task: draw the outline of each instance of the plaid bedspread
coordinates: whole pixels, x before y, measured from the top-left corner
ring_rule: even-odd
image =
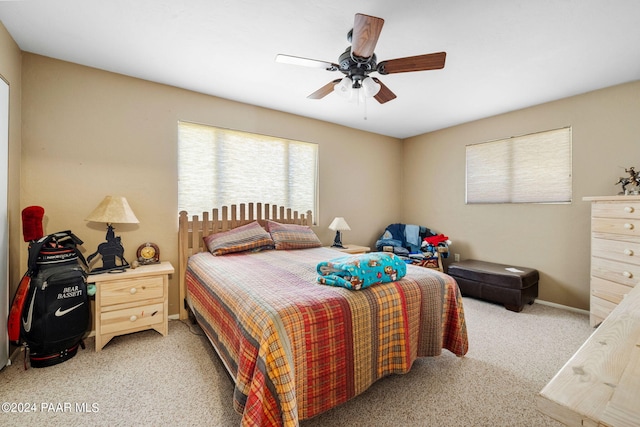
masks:
[[[376,285],[357,291],[316,284],[316,264],[343,255],[326,247],[300,250],[272,250],[247,254],[232,254],[215,257],[206,252],[190,257],[186,274],[187,297],[199,322],[236,382],[233,400],[235,410],[243,415],[242,426],[298,426],[298,420],[307,419],[338,405],[361,393],[377,380],[389,374],[408,372],[417,357],[439,355],[444,348],[461,357],[467,352],[468,344],[461,297],[456,282],[448,276],[433,270],[407,265],[407,276],[399,281]]]

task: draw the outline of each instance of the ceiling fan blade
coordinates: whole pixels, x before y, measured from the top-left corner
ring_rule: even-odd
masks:
[[[379,91],[374,97],[381,105],[396,98],[397,96],[385,85],[378,79],[374,77],[372,79],[381,86]]]
[[[288,64],[317,68],[325,69],[331,71],[335,71],[340,67],[336,64],[330,62],[299,57],[281,54],[277,54],[275,59],[277,63],[278,62]]]
[[[312,99],[320,99],[326,96],[332,92],[333,92],[334,88],[335,85],[341,81],[341,79],[337,79],[330,82],[311,94],[307,96],[307,98]]]
[[[381,31],[384,23],[384,19],[358,13],[355,16],[354,25],[352,33],[352,55],[356,57],[365,59],[370,58],[373,54]]]
[[[395,59],[380,62],[377,67],[377,71],[382,75],[407,72],[430,70],[440,69],[444,68],[446,56],[446,52],[435,53],[415,56]]]

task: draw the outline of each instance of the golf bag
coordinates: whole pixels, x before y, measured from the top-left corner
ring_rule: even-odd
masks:
[[[90,326],[90,303],[88,293],[84,258],[77,248],[83,242],[70,231],[64,231],[41,237],[29,244],[29,267],[25,276],[30,278],[21,310],[20,339],[27,347],[31,367],[47,367],[63,362],[75,356],[79,345],[84,348],[83,339]]]

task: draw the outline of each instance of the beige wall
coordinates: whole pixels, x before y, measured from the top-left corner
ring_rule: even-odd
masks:
[[[326,244],[332,243],[333,233],[326,228],[334,216],[344,216],[353,230],[344,234],[344,242],[372,245],[386,225],[400,218],[400,186],[403,143],[399,140],[248,105],[242,104],[35,55],[24,52],[23,68],[22,157],[23,178],[22,207],[39,204],[45,208],[45,233],[71,228],[84,242],[84,255],[92,254],[105,237],[105,225],[84,222],[85,218],[106,195],[121,195],[126,197],[139,220],[140,225],[116,225],[116,234],[122,237],[126,259],[133,260],[137,246],[151,240],[160,246],[162,258],[177,266],[177,181],[176,147],[177,121],[184,120],[310,142],[319,143],[320,202],[317,233]],[[170,314],[178,314],[178,272],[170,281]],[[384,165],[384,174],[380,174],[380,165]],[[26,255],[26,247],[19,249]]]
[[[21,164],[20,160],[21,144],[21,51],[3,25],[0,22],[0,75],[9,83],[10,97],[10,105],[8,169],[8,187],[9,251],[9,283],[10,295],[13,295],[23,272],[20,266],[20,255],[19,250],[22,240],[20,192],[20,176]]]
[[[426,225],[448,235],[453,242],[451,252],[460,254],[462,259],[471,258],[536,268],[541,272],[539,299],[582,309],[589,309],[590,204],[581,200],[584,196],[615,195],[621,187],[613,185],[620,176],[625,176],[624,167],[640,167],[640,82],[634,82],[541,105],[411,138],[404,142],[403,218],[405,222]],[[569,204],[551,205],[526,204],[522,205],[465,205],[465,145],[556,128],[571,125],[573,132],[573,202]]]
[[[127,259],[133,259],[138,244],[153,240],[161,246],[162,257],[177,265],[176,121],[183,120],[318,143],[320,156],[320,205],[318,235],[329,245],[334,234],[325,228],[334,216],[344,216],[353,229],[344,236],[345,242],[372,245],[386,224],[399,221],[425,225],[449,235],[453,241],[452,252],[471,258],[534,267],[541,271],[540,299],[588,310],[589,286],[589,204],[581,200],[583,196],[615,194],[619,189],[613,185],[625,167],[637,166],[640,104],[640,82],[618,86],[422,135],[402,141],[313,120],[208,96],[26,53],[20,70],[20,52],[5,31],[0,32],[1,73],[12,82],[12,127],[10,159],[15,159],[22,141],[22,187],[20,207],[12,205],[12,260],[18,246],[22,261],[18,270],[12,261],[12,283],[24,268],[26,247],[21,238],[19,210],[34,203],[46,209],[45,232],[71,229],[85,241],[84,252],[89,255],[104,239],[104,225],[84,222],[84,218],[106,194],[126,195],[141,224],[117,226],[116,234],[122,236]],[[569,125],[573,127],[573,203],[564,205],[464,205],[464,146],[469,144]],[[170,313],[178,313],[178,272],[171,280]],[[20,162],[12,161],[10,185],[17,200]],[[22,112],[22,137],[19,132],[20,114]],[[384,165],[384,175],[379,174],[379,165]],[[22,86],[22,110],[19,106]]]

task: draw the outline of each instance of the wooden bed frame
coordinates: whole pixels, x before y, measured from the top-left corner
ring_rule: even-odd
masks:
[[[312,211],[307,211],[305,215],[291,209],[275,205],[256,203],[243,203],[238,205],[224,206],[220,208],[215,208],[210,212],[204,212],[199,215],[194,215],[190,218],[186,211],[180,211],[179,216],[179,254],[180,288],[180,319],[186,319],[188,315],[186,307],[186,289],[185,276],[188,256],[207,250],[202,239],[211,234],[222,232],[256,221],[264,226],[267,220],[282,223],[312,226],[313,222]]]
[[[466,330],[457,287],[452,279],[446,283],[440,278],[416,268],[419,278],[407,281],[405,290],[413,296],[406,308],[379,320],[376,314],[392,299],[396,308],[401,308],[408,299],[403,299],[404,290],[365,290],[369,296],[347,298],[350,293],[340,290],[312,289],[310,297],[303,291],[301,300],[295,299],[295,286],[289,286],[286,295],[271,300],[267,294],[284,286],[270,275],[268,284],[257,284],[256,290],[224,293],[232,281],[254,280],[248,276],[229,277],[229,282],[213,284],[212,292],[221,292],[218,299],[199,284],[208,270],[220,267],[224,272],[242,266],[250,273],[252,265],[269,269],[271,256],[280,261],[275,268],[286,268],[288,255],[268,250],[254,257],[194,257],[194,291],[187,300],[187,278],[192,279],[186,268],[189,256],[208,251],[202,237],[257,221],[264,226],[268,220],[281,223],[311,226],[313,222],[311,211],[301,215],[291,209],[259,203],[250,203],[223,207],[191,217],[185,211],[179,214],[179,251],[181,319],[201,317],[199,321],[207,329],[216,330],[215,337],[205,334],[233,382],[237,381],[237,375],[247,378],[238,366],[263,366],[265,373],[251,380],[248,389],[244,380],[234,391],[234,409],[239,412],[244,408],[243,420],[249,424],[281,416],[285,423],[300,417],[298,398],[308,402],[302,412],[303,419],[312,417],[363,392],[374,382],[390,373],[408,370],[418,354],[435,356],[446,348],[460,356],[465,355],[467,348]],[[402,360],[385,365],[384,371],[373,368],[379,362],[381,346],[371,345],[373,351],[353,350],[353,363],[322,371],[325,358],[358,346],[346,339],[334,348],[313,348],[301,343],[296,347],[306,367],[313,365],[312,384],[298,376],[301,383],[297,383],[295,371],[303,368],[290,347],[292,337],[311,336],[328,341],[330,337],[351,336],[359,342],[374,337],[375,343],[384,341],[378,338],[392,329],[400,336],[408,323],[417,333],[410,333],[404,338],[413,340],[411,344],[404,347]],[[316,325],[305,319],[295,325],[290,314],[297,310],[298,303],[309,307],[309,317],[316,318],[314,312],[327,317],[327,324]],[[318,387],[326,379],[341,384],[342,393],[330,398],[314,392],[310,387]],[[443,313],[433,312],[425,316],[426,298],[443,298],[450,303],[439,306]],[[303,261],[331,255],[332,251],[325,248],[315,248],[315,255],[294,254]],[[299,274],[292,270],[292,285],[303,282],[311,272]],[[263,357],[259,354],[263,344],[278,348]],[[368,318],[372,321],[353,322],[354,314]],[[340,329],[346,324],[355,326],[349,334]],[[247,411],[242,396],[255,404]],[[327,331],[334,322],[339,328]],[[225,349],[240,343],[242,348]],[[308,356],[317,350],[316,358]],[[229,363],[235,364],[235,369],[230,369]]]

